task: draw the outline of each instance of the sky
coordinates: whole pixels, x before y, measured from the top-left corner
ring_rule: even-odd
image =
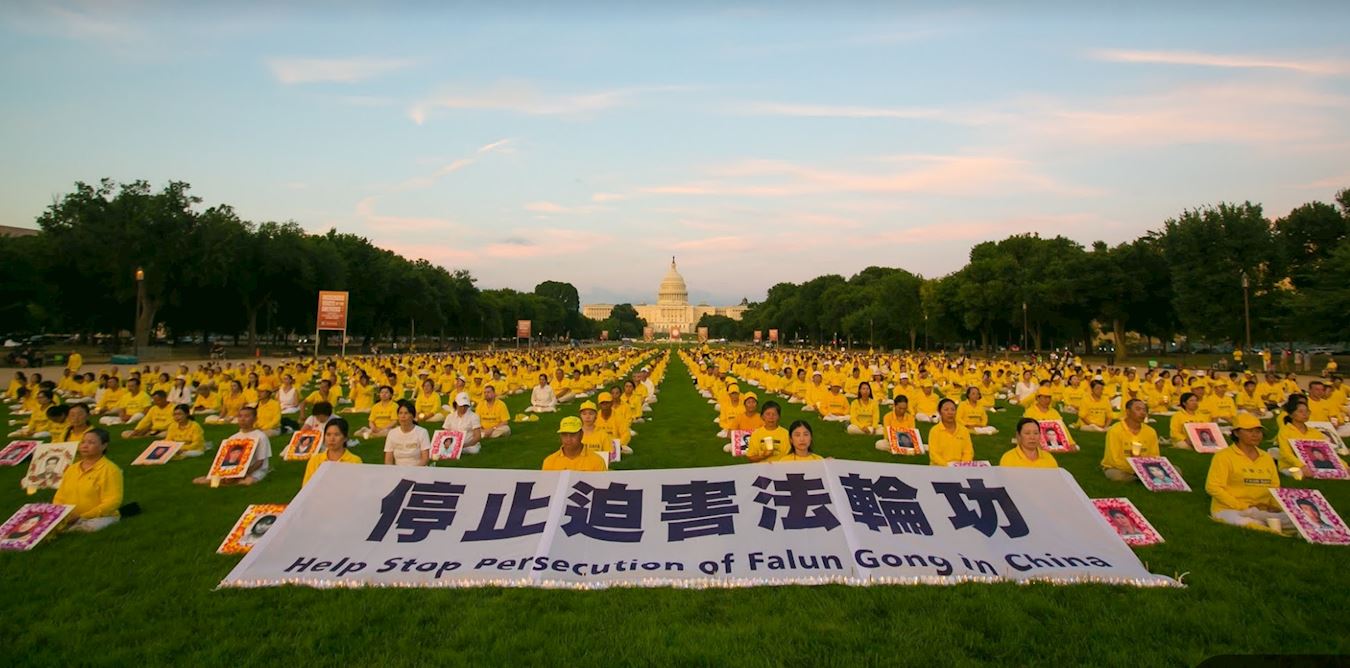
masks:
[[[78,181],[187,181],[207,205],[229,203],[247,221],[294,220],[310,231],[350,231],[403,255],[473,272],[480,287],[530,290],[543,279],[571,282],[586,302],[650,302],[674,255],[694,301],[721,305],[761,299],[771,285],[833,273],[847,277],[870,265],[895,266],[933,278],[962,267],[973,244],[1021,233],[1115,243],[1138,237],[1187,209],[1225,201],[1262,203],[1271,218],[1350,186],[1350,2],[1121,3],[1122,8],[1084,8],[1085,3],[529,3],[220,3],[9,1],[0,4],[0,224],[25,227]]]

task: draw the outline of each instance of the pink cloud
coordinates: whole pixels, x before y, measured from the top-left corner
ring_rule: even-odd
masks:
[[[1100,50],[1093,53],[1097,59],[1115,62],[1183,65],[1225,68],[1287,70],[1303,74],[1326,75],[1338,75],[1350,72],[1350,62],[1336,60],[1293,59],[1237,54],[1217,54],[1189,51],[1107,50]]]

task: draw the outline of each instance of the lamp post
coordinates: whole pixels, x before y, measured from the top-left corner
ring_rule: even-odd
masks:
[[[135,317],[133,331],[133,350],[135,355],[139,358],[139,347],[142,329],[142,320],[144,313],[144,308],[145,288],[144,283],[145,273],[142,267],[138,267],[135,272],[136,290],[136,298]]]
[[[1244,304],[1244,313],[1246,350],[1250,350],[1252,346],[1250,320],[1249,297],[1249,278],[1247,272],[1244,270],[1241,275],[1241,282],[1243,290]]]
[[[924,313],[924,350],[928,352],[929,346],[928,321],[928,315],[926,311]]]
[[[1024,351],[1028,349],[1029,346],[1028,341],[1028,305],[1026,301],[1023,301],[1022,306],[1024,321],[1023,332],[1022,347]]]

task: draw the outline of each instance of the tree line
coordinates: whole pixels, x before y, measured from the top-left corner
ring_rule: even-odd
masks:
[[[1089,348],[1100,332],[1142,348],[1161,348],[1183,336],[1190,342],[1246,344],[1248,324],[1252,342],[1341,342],[1350,326],[1350,189],[1338,192],[1335,205],[1315,201],[1301,205],[1282,218],[1267,220],[1259,204],[1218,204],[1185,211],[1137,239],[1112,246],[1099,241],[1087,247],[1061,236],[1016,235],[975,245],[964,268],[931,280],[899,268],[869,267],[848,279],[831,273],[802,283],[778,283],[737,322],[723,317],[706,317],[700,322],[713,338],[750,339],[755,330],[779,329],[781,340],[816,344],[843,341],[916,349],[937,343],[987,349],[997,346],[1044,350],[1060,347]]]
[[[148,345],[152,329],[167,331],[168,338],[199,337],[204,347],[210,334],[241,337],[250,344],[314,332],[318,290],[349,290],[348,334],[364,344],[417,334],[420,340],[436,339],[442,347],[453,341],[515,337],[517,320],[532,320],[534,336],[592,338],[606,326],[581,316],[577,288],[566,282],[544,281],[531,294],[509,289],[481,289],[468,271],[451,270],[376,247],[362,236],[341,233],[309,234],[294,222],[248,222],[226,204],[204,208],[185,182],[172,182],[157,192],[145,181],[120,184],[105,179],[97,185],[77,183],[73,191],[55,200],[38,218],[38,235],[0,238],[0,318],[6,334],[48,332],[94,334],[139,333],[141,346]],[[610,322],[614,329],[641,332],[642,322]],[[138,309],[138,270],[143,294]]]

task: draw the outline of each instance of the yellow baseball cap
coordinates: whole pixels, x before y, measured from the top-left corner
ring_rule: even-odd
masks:
[[[1053,397],[1053,394],[1049,388],[1039,388],[1036,393],[1036,396],[1039,397],[1043,396],[1046,397]]]
[[[752,398],[757,400],[758,398],[756,394],[752,392],[747,392],[741,399],[742,403]]]
[[[597,411],[598,409],[596,403],[588,400],[581,404],[579,411],[587,411],[585,410]]]
[[[613,398],[610,392],[601,392],[597,397],[596,401],[598,403],[613,402]]]
[[[1239,413],[1234,422],[1234,429],[1264,429],[1259,419],[1252,415],[1247,413]]]
[[[576,433],[581,431],[582,425],[580,418],[572,416],[564,417],[561,421],[557,433]]]

